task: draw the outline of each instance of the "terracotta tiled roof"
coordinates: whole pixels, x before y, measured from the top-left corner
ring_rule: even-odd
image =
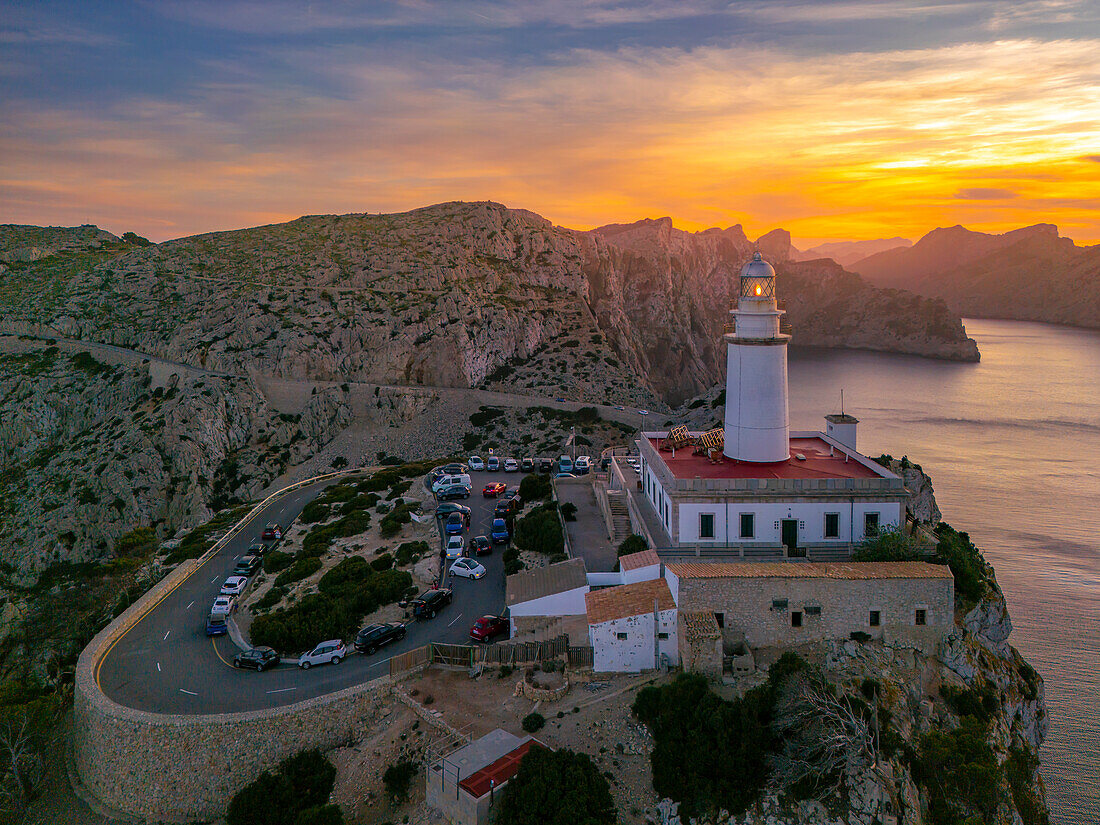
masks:
[[[703,563],[666,564],[666,569],[680,578],[748,578],[752,577],[775,578],[885,579],[953,578],[948,566],[921,562],[853,562],[831,563],[797,562],[763,562]]]
[[[585,597],[587,617],[589,625],[598,624],[620,618],[653,613],[655,598],[659,610],[673,610],[676,606],[665,579],[656,579],[631,584],[627,584],[587,593]]]
[[[661,563],[656,551],[651,548],[643,551],[626,555],[619,557],[620,571],[632,570]]]
[[[587,573],[584,560],[577,558],[509,575],[506,579],[506,602],[508,606],[529,601],[549,595],[576,589],[587,585]]]
[[[713,612],[680,612],[680,623],[684,630],[684,634],[687,641],[691,642],[709,639],[716,639],[720,637],[721,633]]]

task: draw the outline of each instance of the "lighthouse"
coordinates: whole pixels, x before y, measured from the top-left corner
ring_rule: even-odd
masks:
[[[726,398],[724,428],[724,455],[738,461],[764,463],[787,461],[790,457],[787,350],[790,335],[780,333],[780,318],[785,312],[778,308],[775,293],[775,269],[757,253],[741,270],[736,308],[731,305],[730,313],[734,320],[732,331],[724,335],[727,346]]]

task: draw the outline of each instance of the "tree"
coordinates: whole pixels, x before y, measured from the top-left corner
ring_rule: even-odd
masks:
[[[607,781],[587,755],[567,750],[552,751],[535,746],[525,755],[515,776],[508,782],[502,794],[497,822],[501,825],[615,825],[616,814]]]
[[[0,726],[0,811],[11,811],[17,820],[37,794],[45,775],[45,765],[29,714],[23,713],[19,720],[10,721]]]
[[[564,552],[564,538],[556,507],[553,503],[546,503],[535,508],[522,518],[516,520],[513,541],[518,548],[548,555]]]
[[[856,548],[852,557],[854,561],[908,561],[919,560],[923,557],[915,539],[903,530],[893,526],[884,526],[873,535],[863,540]]]
[[[630,534],[620,545],[618,549],[618,557],[644,551],[648,549],[648,544],[643,536],[636,534]]]

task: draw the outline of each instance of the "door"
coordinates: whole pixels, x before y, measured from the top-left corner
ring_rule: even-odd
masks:
[[[781,523],[781,528],[782,542],[787,549],[787,555],[790,557],[799,557],[805,554],[798,549],[798,519],[783,519]]]

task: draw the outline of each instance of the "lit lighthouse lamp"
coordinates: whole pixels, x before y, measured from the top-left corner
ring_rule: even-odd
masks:
[[[740,461],[766,463],[786,461],[790,458],[787,349],[790,336],[780,333],[780,317],[785,313],[778,308],[775,296],[775,269],[757,253],[741,270],[738,299],[729,312],[734,318],[733,332],[726,334],[727,350],[726,409],[724,427],[724,456]]]

